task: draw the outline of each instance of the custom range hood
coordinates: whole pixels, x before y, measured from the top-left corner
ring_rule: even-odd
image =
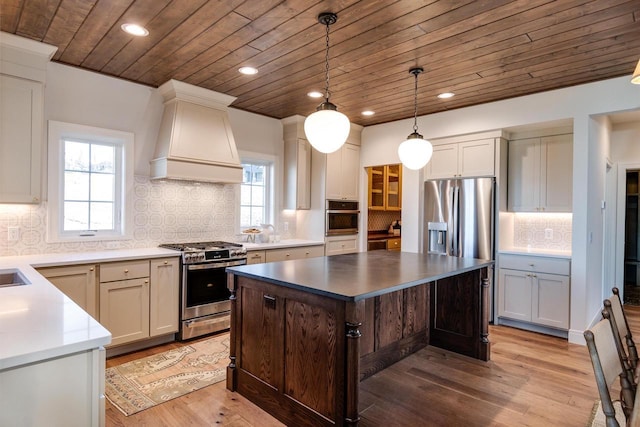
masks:
[[[226,108],[237,98],[175,80],[170,80],[158,88],[164,99],[164,111],[158,137],[154,158],[150,163],[150,179],[172,179],[224,183],[238,183],[242,181],[242,169]]]

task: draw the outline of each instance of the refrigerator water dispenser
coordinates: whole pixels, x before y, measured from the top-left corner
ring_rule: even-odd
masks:
[[[427,226],[428,232],[428,253],[437,254],[447,254],[446,242],[447,234],[447,223],[443,222],[428,222]]]

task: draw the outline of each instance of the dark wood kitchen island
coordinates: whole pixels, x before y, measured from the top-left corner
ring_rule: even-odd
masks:
[[[494,265],[491,261],[402,252],[373,251],[353,254],[241,266],[228,268],[228,286],[231,293],[231,322],[230,363],[227,369],[227,388],[241,394],[288,425],[337,426],[358,425],[358,390],[360,381],[427,345],[433,345],[483,360],[489,360],[488,320],[489,304],[488,268]]]

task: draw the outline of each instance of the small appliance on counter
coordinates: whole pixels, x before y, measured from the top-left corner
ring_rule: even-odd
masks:
[[[400,236],[401,234],[401,221],[399,220],[394,220],[391,224],[388,230],[388,234],[392,234],[395,236]]]

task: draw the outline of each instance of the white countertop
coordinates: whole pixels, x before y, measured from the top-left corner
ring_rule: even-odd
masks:
[[[311,240],[299,239],[288,239],[275,243],[254,243],[242,242],[243,246],[249,251],[253,251],[269,249],[287,248],[291,247],[324,245],[324,241]]]
[[[528,248],[516,248],[512,248],[500,249],[497,253],[502,254],[527,255],[532,256],[549,257],[562,258],[571,259],[571,251],[555,250],[550,249]]]
[[[92,252],[17,256],[0,258],[0,269],[19,269],[31,284],[0,288],[0,370],[100,347],[109,344],[111,340],[111,333],[100,324],[35,270],[36,267],[115,261],[128,259],[179,256],[179,252],[161,248],[146,248]]]

